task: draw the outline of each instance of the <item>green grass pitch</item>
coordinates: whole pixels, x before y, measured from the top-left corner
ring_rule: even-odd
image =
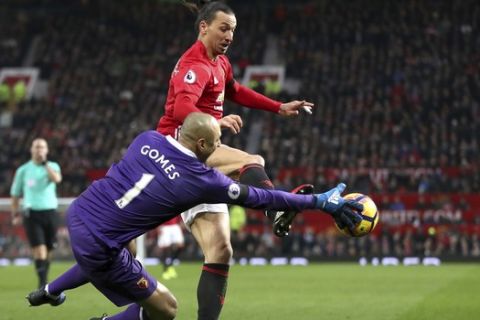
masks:
[[[387,320],[449,320],[476,319],[480,313],[480,264],[444,264],[440,267],[406,266],[392,267],[370,266],[362,267],[356,264],[341,264],[325,263],[312,265],[305,267],[295,266],[235,266],[231,268],[228,292],[221,319],[244,319],[281,320],[319,319],[366,320],[378,319]],[[36,284],[33,267],[0,267],[0,320],[21,319],[47,320],[64,319],[88,319],[106,312],[113,315],[121,310],[113,305],[90,285],[67,292],[67,300],[63,305],[54,308],[49,306],[29,307],[24,297]],[[177,319],[196,319],[196,289],[201,265],[185,263],[177,268],[180,278],[163,282],[173,291],[179,302],[179,310]],[[71,265],[67,263],[54,263],[51,272],[52,278],[67,269]],[[156,276],[160,276],[161,270],[159,266],[151,266],[147,269]]]

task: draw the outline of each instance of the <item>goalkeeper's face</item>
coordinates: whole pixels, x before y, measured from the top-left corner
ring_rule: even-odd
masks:
[[[212,153],[220,146],[221,142],[220,137],[221,139],[221,130],[219,125],[217,121],[212,117],[211,130],[201,138],[197,142],[196,148],[197,146],[196,154],[200,161],[205,162]]]
[[[48,145],[46,141],[47,140],[42,139],[38,138],[40,139],[36,139],[32,142],[31,151],[32,159],[37,162],[41,162],[46,160],[48,152]]]

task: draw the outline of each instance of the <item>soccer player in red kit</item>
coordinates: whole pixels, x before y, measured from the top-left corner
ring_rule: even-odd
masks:
[[[239,133],[242,126],[242,119],[237,115],[223,115],[223,104],[226,99],[247,107],[276,113],[282,116],[297,116],[301,110],[310,111],[314,104],[304,101],[293,101],[286,103],[275,101],[244,86],[235,81],[230,63],[225,54],[232,41],[237,22],[234,12],[224,2],[204,2],[201,8],[191,3],[183,2],[188,6],[197,10],[198,14],[195,25],[198,31],[198,40],[181,56],[172,73],[164,113],[158,124],[157,130],[163,134],[178,137],[179,130],[186,116],[193,112],[203,112],[214,116],[222,128],[230,129],[234,134]],[[203,204],[190,209],[182,214],[185,224],[190,230],[204,253],[205,260],[197,291],[197,297],[199,306],[198,319],[217,319],[221,311],[226,290],[229,262],[233,254],[230,239],[229,218],[227,204]],[[252,155],[237,149],[222,145],[207,159],[207,165],[245,184],[272,190],[274,186],[264,170],[264,159],[258,155]],[[279,236],[286,236],[296,212],[270,212],[266,214],[274,221],[274,233]],[[313,193],[313,185],[304,185],[291,192],[299,193]]]
[[[157,245],[161,251],[161,259],[164,269],[162,275],[162,279],[167,280],[177,277],[177,273],[173,265],[174,262],[178,257],[182,250],[184,246],[184,238],[183,233],[181,225],[180,227],[181,220],[179,216],[177,216],[159,226],[157,230],[159,233],[157,239]]]

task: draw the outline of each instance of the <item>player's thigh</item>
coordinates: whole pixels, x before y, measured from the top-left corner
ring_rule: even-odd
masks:
[[[215,150],[206,161],[207,165],[215,168],[226,175],[230,176],[234,176],[238,175],[239,170],[246,165],[251,164],[259,164],[264,166],[264,160],[261,156],[257,155],[252,155],[248,153],[238,149],[230,147],[223,144]]]
[[[162,284],[158,281],[156,290],[152,293],[150,297],[139,303],[147,312],[149,316],[149,319],[155,320],[166,319],[174,319],[176,315],[177,309],[177,301],[173,294]]]
[[[84,242],[91,245],[88,247],[82,244],[74,247],[74,254],[76,259],[83,272],[88,275],[90,282],[112,302],[119,307],[133,302],[146,301],[157,289],[157,281],[154,276],[150,274],[140,262],[134,258],[126,248],[122,249],[117,255],[108,252],[113,250],[104,247],[92,239],[93,235],[88,235]]]
[[[204,254],[206,263],[229,263],[232,255],[232,249],[230,241],[230,223],[228,214],[214,213],[208,213],[204,212],[196,216],[196,217],[190,227],[193,234]]]
[[[208,213],[223,214],[228,215],[229,213],[228,206],[224,203],[208,204],[200,204],[193,207],[181,213],[181,217],[187,229],[191,232],[191,226],[197,217],[198,216],[204,213]]]

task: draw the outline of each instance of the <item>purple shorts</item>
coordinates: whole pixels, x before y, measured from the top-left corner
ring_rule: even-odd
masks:
[[[109,248],[95,237],[85,225],[77,216],[83,214],[79,209],[72,206],[69,211],[67,221],[73,254],[80,268],[87,276],[91,283],[111,301],[118,306],[123,306],[135,302],[139,302],[148,298],[156,290],[157,284],[157,280],[147,272],[141,263],[132,256],[128,250],[124,248],[118,249]]]

